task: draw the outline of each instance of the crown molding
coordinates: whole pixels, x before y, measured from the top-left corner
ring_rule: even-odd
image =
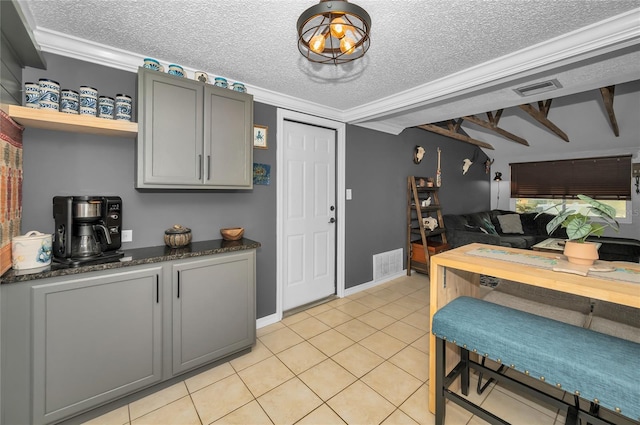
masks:
[[[367,121],[369,122],[353,123],[357,126],[374,130],[394,135],[399,135],[405,128],[404,126],[400,126],[386,121]]]
[[[462,95],[533,74],[635,45],[640,44],[640,8],[627,12],[538,44],[467,69],[412,89],[347,110],[336,109],[248,84],[245,84],[255,101],[337,121],[350,123],[398,135],[401,127],[386,123],[373,123],[372,121],[391,114],[405,111]],[[33,31],[36,41],[44,51],[135,73],[146,56],[38,27]],[[186,71],[192,73],[198,70],[186,67]],[[218,75],[215,71],[205,70],[211,75]],[[158,58],[163,64],[172,62]]]
[[[138,68],[142,66],[145,55],[124,50],[72,36],[48,29],[38,27],[34,32],[36,38],[42,50],[51,53],[84,61],[130,72],[137,73]],[[343,111],[304,100],[245,83],[246,88],[254,97],[254,101],[264,103],[278,107],[302,112],[342,122]],[[192,74],[199,70],[184,66],[186,73]],[[161,58],[157,58],[161,63],[168,64],[173,62]],[[220,75],[213,70],[204,70],[210,75]]]
[[[557,67],[591,58],[631,46],[640,44],[640,7],[627,12],[546,41],[450,75],[415,88],[344,111],[344,121],[352,123],[356,123],[379,118],[394,113],[401,112],[466,94],[502,83],[525,77]]]

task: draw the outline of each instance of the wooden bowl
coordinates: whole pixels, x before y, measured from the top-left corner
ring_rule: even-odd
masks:
[[[224,240],[228,240],[233,241],[240,240],[243,236],[244,232],[244,228],[240,227],[235,227],[231,228],[224,228],[220,229],[220,232]]]

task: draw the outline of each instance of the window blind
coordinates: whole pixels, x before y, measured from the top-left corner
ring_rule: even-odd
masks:
[[[511,198],[574,198],[580,193],[596,199],[631,199],[631,155],[578,159],[517,163],[511,163]]]

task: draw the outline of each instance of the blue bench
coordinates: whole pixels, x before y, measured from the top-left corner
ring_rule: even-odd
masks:
[[[576,424],[582,419],[591,424],[611,424],[599,417],[600,406],[636,421],[640,420],[640,344],[583,328],[474,298],[459,297],[437,311],[433,318],[432,332],[436,337],[436,412],[436,425],[444,425],[445,401],[450,400],[493,425],[508,423],[449,389],[454,380],[460,375],[463,395],[468,395],[470,368],[496,379],[505,387],[531,395],[567,412],[567,424]],[[552,396],[470,359],[469,351],[540,380],[574,395],[573,403]],[[445,341],[452,342],[461,348],[461,361],[447,374]],[[591,402],[588,410],[580,408],[580,398]]]

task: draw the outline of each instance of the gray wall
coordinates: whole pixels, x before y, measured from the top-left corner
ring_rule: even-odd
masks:
[[[466,175],[462,176],[462,162],[464,158],[471,158],[476,147],[419,129],[407,129],[397,136],[349,125],[347,129],[346,162],[346,187],[352,189],[353,199],[346,202],[346,274],[345,279],[347,288],[371,281],[373,277],[373,255],[406,246],[407,177],[411,175],[425,177],[435,177],[437,168],[437,147],[441,148],[442,185],[438,194],[443,214],[481,211],[489,209],[489,176],[485,174],[483,164],[474,164]],[[426,152],[422,162],[417,166],[413,161],[413,154],[416,144],[424,147]]]
[[[271,186],[256,186],[250,191],[141,191],[134,189],[135,140],[27,128],[24,133],[24,168],[22,233],[31,230],[53,232],[51,201],[53,196],[87,194],[117,195],[122,197],[124,228],[133,230],[133,242],[123,244],[123,249],[162,245],[164,230],[174,224],[179,223],[192,228],[194,241],[220,238],[220,227],[243,226],[246,237],[261,242],[262,246],[257,253],[257,314],[259,318],[275,313],[276,305],[276,124],[276,107],[254,103],[254,123],[269,126],[267,150],[254,149],[254,161],[271,165]],[[443,182],[440,198],[445,214],[489,209],[489,179],[480,166],[473,167],[465,177],[461,173],[462,158],[473,156],[473,146],[420,130],[410,129],[397,136],[353,126],[347,126],[346,187],[353,189],[353,200],[346,202],[346,287],[352,287],[372,280],[372,254],[404,247],[406,235],[406,176],[411,175],[435,176],[436,166],[436,146],[442,149]],[[132,95],[136,104],[136,74],[47,54],[47,71],[27,67],[23,72],[23,81],[36,81],[40,78],[51,78],[60,82],[62,88],[77,88],[81,85],[95,86],[101,94],[113,96],[120,92]],[[413,149],[417,143],[426,148],[427,154],[421,165],[413,164]]]

